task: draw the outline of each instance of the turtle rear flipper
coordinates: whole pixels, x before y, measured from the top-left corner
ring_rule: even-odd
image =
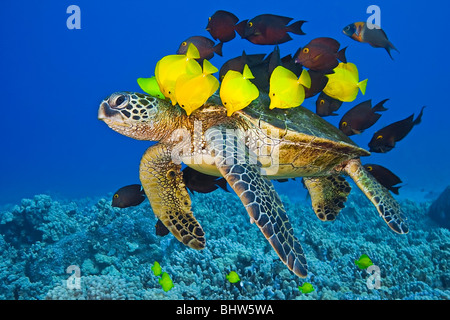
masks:
[[[148,148],[141,160],[140,167],[140,179],[145,192],[149,200],[155,214],[173,235],[182,243],[194,249],[203,249],[205,246],[205,241],[203,229],[193,215],[191,208],[191,201],[184,183],[180,165],[173,162],[171,156],[171,149],[166,145],[159,143]]]
[[[360,159],[354,159],[350,161],[349,160],[344,169],[350,176],[369,199],[373,203],[384,220],[393,231],[400,234],[404,234],[408,233],[409,229],[407,220],[402,211],[400,206],[387,189],[383,186],[369,173],[366,170],[361,164]]]
[[[338,214],[345,205],[347,197],[351,190],[349,183],[341,176],[329,175],[331,176],[317,177],[304,177],[303,179],[304,183],[310,194],[313,208],[318,218],[323,221],[331,221],[335,220]]]
[[[207,131],[207,137],[217,167],[230,186],[240,198],[246,209],[252,221],[257,225],[283,262],[292,271],[299,277],[307,277],[307,265],[303,250],[298,240],[295,236],[281,200],[275,190],[271,181],[261,175],[260,168],[257,164],[252,164],[246,158],[245,148],[242,144],[243,139],[240,137],[234,141],[230,141],[230,135],[220,129],[212,128]]]

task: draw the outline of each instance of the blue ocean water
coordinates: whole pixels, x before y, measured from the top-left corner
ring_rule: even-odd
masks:
[[[141,91],[136,81],[138,77],[153,76],[156,62],[165,55],[174,54],[181,42],[192,35],[210,36],[205,29],[209,16],[220,9],[232,12],[242,20],[264,13],[271,13],[308,21],[304,26],[305,36],[293,36],[293,40],[279,46],[282,56],[293,53],[314,38],[324,36],[336,38],[347,50],[347,59],[358,66],[360,77],[369,79],[366,95],[358,95],[357,101],[343,104],[337,117],[327,117],[335,126],[343,113],[358,103],[371,98],[375,102],[389,98],[386,111],[377,124],[359,136],[352,137],[357,144],[365,148],[374,132],[384,126],[420,112],[422,106],[427,106],[421,123],[391,151],[385,154],[374,154],[362,161],[376,163],[387,167],[403,180],[398,199],[412,202],[425,212],[423,203],[435,199],[450,183],[449,150],[448,145],[450,112],[446,104],[449,48],[446,24],[450,3],[442,1],[319,1],[283,1],[276,5],[271,1],[246,2],[233,0],[221,1],[118,1],[7,1],[2,2],[0,14],[0,86],[2,106],[2,155],[0,159],[0,204],[12,212],[27,212],[51,202],[48,198],[33,200],[35,195],[46,194],[61,201],[61,205],[80,199],[73,212],[82,212],[82,204],[100,207],[90,202],[103,197],[109,200],[112,192],[125,185],[139,182],[138,163],[149,142],[132,140],[114,132],[96,118],[100,101],[114,91]],[[373,3],[381,8],[381,25],[400,52],[392,52],[395,60],[391,60],[385,51],[352,40],[342,33],[342,28],[351,22],[364,21],[370,16],[365,10]],[[237,37],[223,47],[224,57],[215,56],[211,61],[216,67],[245,50],[248,54],[272,52],[273,46],[257,46]],[[309,201],[299,181],[277,184],[277,189],[293,203]],[[66,22],[70,15],[66,11],[70,5],[77,5],[81,11],[81,29],[68,30]],[[54,243],[81,230],[74,226],[73,232],[65,231],[55,236]],[[311,110],[315,110],[315,97],[302,104]],[[444,259],[448,259],[448,242],[444,242],[445,252]],[[97,264],[104,266],[108,263],[97,257]],[[10,207],[17,204],[23,209],[16,211]],[[90,259],[86,253],[80,264]],[[101,254],[114,257],[114,251]],[[64,271],[50,269],[49,274]],[[85,228],[88,223],[77,221]],[[36,239],[46,241],[39,234]],[[216,197],[226,197],[222,192]],[[445,295],[432,296],[442,299]]]

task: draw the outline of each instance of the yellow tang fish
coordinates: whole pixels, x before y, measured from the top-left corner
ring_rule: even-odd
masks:
[[[234,112],[242,109],[246,107],[254,100],[258,98],[259,94],[259,89],[248,79],[254,79],[254,77],[247,64],[246,63],[242,73],[232,70],[228,71],[222,81],[220,92],[220,96],[223,104],[227,110],[227,116],[231,116]]]
[[[203,73],[199,74],[186,74],[182,75],[177,79],[175,89],[175,94],[177,102],[186,112],[188,116],[195,110],[201,107],[207,100],[211,96],[212,96],[219,86],[219,81],[211,74],[218,72],[218,69],[205,59],[203,62]]]
[[[183,74],[195,74],[197,75],[202,73],[202,68],[195,59],[199,59],[200,55],[198,49],[193,44],[189,44],[188,50],[185,55],[168,55],[159,60],[155,68],[155,76],[159,86],[163,95],[170,98],[174,106],[177,103],[175,93],[176,80]]]
[[[161,99],[165,99],[166,98],[161,91],[157,82],[155,76],[148,78],[138,78],[137,81],[139,86],[140,86],[143,91],[152,96],[157,97]]]
[[[326,74],[329,80],[326,86],[323,90],[323,92],[332,98],[345,102],[351,102],[355,100],[357,96],[359,90],[364,94],[365,94],[367,83],[367,78],[359,83],[359,76],[357,67],[352,63],[341,63],[333,70],[335,74]]]
[[[282,66],[278,66],[273,70],[270,80],[270,90],[269,95],[271,102],[269,107],[270,109],[277,108],[292,108],[301,105],[305,98],[305,91],[304,87],[311,88],[311,79],[309,74],[304,68],[299,78],[291,71]]]

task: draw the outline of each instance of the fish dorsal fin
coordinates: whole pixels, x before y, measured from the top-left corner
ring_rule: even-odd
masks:
[[[194,59],[198,59],[200,58],[200,54],[198,50],[194,44],[190,43],[189,42],[188,48],[186,54],[187,58]]]
[[[203,74],[212,74],[218,72],[218,69],[211,63],[206,59],[204,59],[203,64]]]
[[[246,63],[244,66],[243,72],[242,75],[243,73],[243,78],[246,79],[254,79],[254,77],[250,69]]]

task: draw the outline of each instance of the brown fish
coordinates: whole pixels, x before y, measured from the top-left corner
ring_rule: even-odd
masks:
[[[396,143],[404,138],[412,129],[416,125],[420,124],[423,113],[424,107],[423,107],[418,117],[413,121],[414,113],[409,117],[405,119],[391,124],[381,129],[374,134],[369,144],[370,152],[384,153],[389,151],[394,148]]]
[[[383,104],[390,99],[385,99],[373,107],[370,99],[357,105],[344,114],[342,118],[339,123],[339,129],[349,136],[362,133],[366,129],[367,129],[376,123],[381,116],[382,115],[375,112],[387,111]]]
[[[400,186],[394,186],[402,183],[401,179],[389,170],[381,165],[371,164],[365,164],[364,166],[367,171],[382,185],[389,190],[398,195]]]
[[[183,179],[187,188],[191,191],[191,193],[197,192],[202,193],[209,193],[216,190],[219,187],[225,191],[230,192],[227,188],[227,183],[225,179],[214,176],[208,175],[195,170],[187,166],[183,171]]]
[[[114,193],[111,206],[114,207],[125,208],[138,205],[142,203],[146,198],[145,193],[141,185],[137,184],[132,184],[134,185],[129,185],[121,188]]]
[[[186,54],[188,47],[190,43],[194,44],[200,54],[200,58],[196,60],[200,62],[204,59],[210,60],[216,54],[222,57],[222,50],[223,44],[221,41],[218,45],[212,40],[202,36],[192,36],[187,39],[181,43],[177,51],[177,54]]]
[[[333,69],[339,65],[339,60],[347,64],[345,53],[346,47],[339,51],[340,46],[339,42],[332,38],[325,37],[321,37],[312,40],[304,47],[300,51],[295,61],[296,62],[311,70],[320,71],[325,71],[331,73]]]
[[[239,30],[241,37],[255,44],[266,45],[272,45],[281,44],[291,40],[292,39],[288,32],[299,35],[305,35],[301,28],[306,21],[301,20],[288,25],[293,19],[287,17],[269,14],[262,14],[250,20],[245,20],[239,23],[239,29],[243,29],[243,32]],[[241,27],[245,26],[245,28]]]
[[[316,114],[317,114],[322,117],[329,116],[334,116],[339,115],[333,112],[337,111],[341,106],[343,102],[339,100],[330,97],[323,92],[321,92],[316,101]]]
[[[211,35],[213,39],[218,40],[221,42],[226,42],[230,41],[235,38],[236,34],[236,29],[245,26],[241,25],[240,27],[236,26],[239,20],[235,15],[229,12],[222,10],[217,10],[209,19],[206,29]]]

